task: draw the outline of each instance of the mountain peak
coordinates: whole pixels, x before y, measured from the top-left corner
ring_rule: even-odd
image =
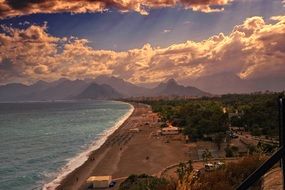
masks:
[[[82,93],[77,96],[77,98],[82,99],[115,99],[120,98],[123,96],[119,93],[114,89],[110,86],[106,84],[103,84],[91,83]]]
[[[61,77],[63,78],[61,78],[56,81],[61,82],[69,81],[69,79],[67,78]]]
[[[118,77],[106,75],[101,75],[96,78],[95,81],[98,84],[106,84],[112,87],[118,92],[121,94],[128,96],[143,96],[145,93],[146,89],[135,85]]]
[[[164,89],[165,88],[170,88],[180,86],[175,79],[171,78],[172,79],[169,79],[165,81],[160,83],[157,87],[160,88]]]
[[[38,81],[31,85],[35,86],[39,86],[46,85],[48,84],[48,82],[41,80]]]
[[[95,80],[108,80],[112,79],[123,80],[121,78],[110,75],[100,75],[96,77]]]
[[[160,95],[167,96],[174,96],[172,95],[179,96],[194,96],[198,97],[205,96],[211,95],[210,94],[200,90],[200,89],[191,86],[187,86],[179,85],[175,79],[171,78],[172,79],[169,79],[165,82],[160,83],[157,87],[153,89],[153,94],[155,95],[162,96]]]
[[[167,80],[166,84],[171,85],[178,85],[177,81],[175,79],[171,78],[172,79]]]

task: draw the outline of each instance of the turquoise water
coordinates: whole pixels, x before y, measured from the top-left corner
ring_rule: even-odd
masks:
[[[73,102],[48,102],[26,103],[0,103],[0,177],[0,190],[20,190],[41,189],[45,183],[52,181],[61,172],[63,172],[63,168],[69,161],[80,153],[86,151],[91,144],[102,139],[103,134],[107,135],[106,130],[111,128],[129,112],[132,107],[128,104],[120,102],[106,101],[80,102]]]

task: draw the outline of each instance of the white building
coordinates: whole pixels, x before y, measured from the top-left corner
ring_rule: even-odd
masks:
[[[161,129],[161,134],[164,135],[175,135],[180,133],[180,129],[177,127],[175,127],[169,124],[168,127],[165,127]]]
[[[110,185],[112,181],[112,177],[110,176],[92,176],[88,178],[87,181],[88,184],[92,185],[93,188],[109,188]]]

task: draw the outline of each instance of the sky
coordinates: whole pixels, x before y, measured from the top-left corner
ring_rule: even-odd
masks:
[[[96,1],[84,0],[73,1],[55,0],[0,0],[0,84],[19,82],[28,84],[40,80],[52,81],[61,78],[77,79],[94,78],[100,75],[112,75],[137,84],[144,83],[152,83],[172,78],[179,80],[189,80],[219,74],[230,73],[244,80],[251,79],[283,76],[285,72],[285,1],[281,0],[159,0],[155,1],[145,0],[100,0]]]

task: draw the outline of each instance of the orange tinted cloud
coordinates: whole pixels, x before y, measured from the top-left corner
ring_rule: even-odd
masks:
[[[235,26],[231,33],[227,35],[221,33],[199,42],[189,41],[164,48],[154,47],[150,44],[146,44],[141,48],[118,52],[109,50],[100,50],[92,48],[88,44],[88,40],[74,37],[64,38],[60,38],[49,35],[46,30],[46,25],[41,26],[33,25],[26,29],[17,29],[5,26],[1,26],[6,33],[0,33],[0,83],[5,83],[13,81],[21,81],[30,82],[41,79],[44,80],[54,80],[63,77],[72,79],[83,78],[93,78],[103,74],[114,75],[135,83],[148,82],[156,82],[171,77],[181,80],[222,73],[226,72],[236,74],[245,79],[264,77],[272,75],[277,76],[282,76],[285,72],[285,16],[276,16],[271,18],[270,22],[266,23],[262,17],[252,17],[245,20],[242,24]]]
[[[148,15],[148,9],[168,7],[172,7],[180,5],[187,9],[191,9],[195,11],[207,12],[211,12],[222,11],[224,6],[228,4],[234,0],[159,0],[155,1],[151,0],[98,0],[94,1],[88,0],[71,0],[69,1],[63,0],[5,0],[0,0],[0,18],[2,18],[18,16],[37,13],[54,13],[67,12],[76,13],[97,12],[101,12],[107,10],[112,7],[117,9],[122,12],[133,11],[137,12],[143,15]]]

